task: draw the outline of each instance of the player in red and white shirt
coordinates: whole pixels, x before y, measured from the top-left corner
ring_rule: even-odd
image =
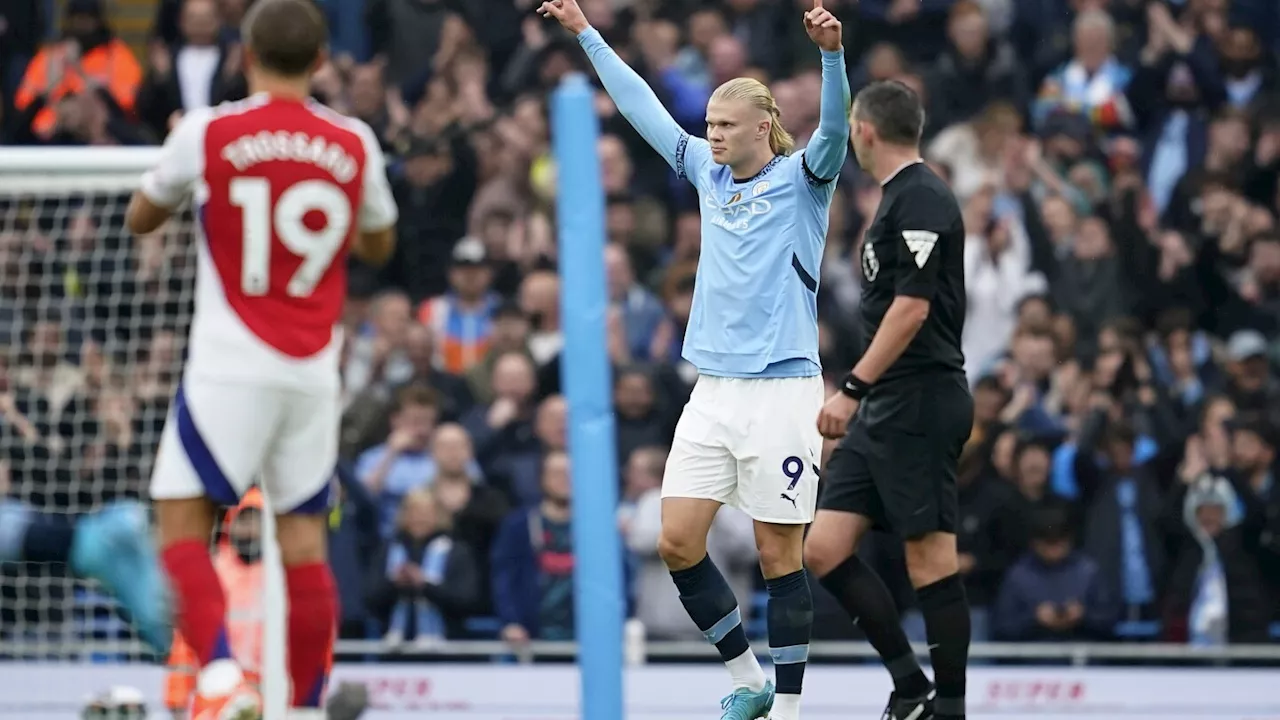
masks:
[[[250,99],[186,115],[168,138],[157,166],[146,174],[128,209],[127,226],[138,235],[156,230],[191,195],[200,237],[195,312],[190,331],[188,362],[165,427],[152,480],[163,559],[176,595],[178,629],[200,659],[202,694],[211,694],[205,686],[237,685],[238,670],[229,656],[225,634],[226,601],[207,549],[217,505],[232,505],[257,480],[279,517],[278,533],[288,592],[288,670],[292,681],[291,718],[318,718],[337,621],[337,599],[326,559],[326,515],[337,454],[341,333],[338,326],[346,292],[348,251],[375,265],[386,261],[393,248],[397,215],[378,142],[366,124],[329,111],[310,100],[310,75],[325,61],[327,28],[311,0],[258,0],[246,18],[243,32]],[[243,708],[231,706],[214,717],[235,717]]]

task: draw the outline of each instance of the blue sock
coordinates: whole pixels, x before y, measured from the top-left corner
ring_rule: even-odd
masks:
[[[32,510],[18,501],[9,499],[0,499],[0,562],[19,562],[23,560],[24,539],[33,515]]]
[[[775,667],[776,679],[776,690],[779,695],[800,695],[802,687],[814,615],[812,598],[806,572],[802,569],[784,576],[766,580],[769,597],[767,609],[768,621],[768,642]]]
[[[670,572],[678,589],[681,601],[689,615],[708,641],[715,645],[723,660],[727,662],[748,652],[750,648],[742,626],[741,613],[735,596],[722,575],[709,556],[705,556],[700,562],[689,568]]]
[[[35,512],[18,501],[5,500],[0,506],[0,560],[40,563],[68,563],[75,534],[75,526],[62,517]]]

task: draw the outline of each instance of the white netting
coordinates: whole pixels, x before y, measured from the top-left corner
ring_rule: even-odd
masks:
[[[135,239],[123,228],[124,211],[142,170],[155,159],[154,149],[84,150],[5,148],[0,154],[0,395],[13,403],[0,405],[0,485],[7,475],[9,493],[42,511],[77,516],[116,498],[144,498],[158,441],[180,366],[193,296],[195,260],[191,215],[185,214],[152,237]],[[43,659],[137,659],[143,652],[108,600],[91,584],[71,580],[64,567],[29,564],[0,566],[0,658]]]

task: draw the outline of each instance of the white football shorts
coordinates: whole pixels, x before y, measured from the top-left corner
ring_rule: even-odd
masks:
[[[188,377],[178,389],[162,434],[150,488],[151,499],[187,499],[205,496],[222,505],[234,505],[251,485],[260,485],[277,513],[320,513],[329,509],[335,475],[341,407],[338,389],[326,387],[311,389]]]
[[[662,496],[710,499],[738,508],[757,521],[780,524],[808,524],[814,519],[818,488],[818,471],[822,442],[815,423],[826,398],[821,376],[789,378],[730,378],[701,375],[698,379],[678,423],[663,478]]]

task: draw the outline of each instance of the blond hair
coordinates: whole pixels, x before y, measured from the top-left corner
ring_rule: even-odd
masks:
[[[754,78],[740,77],[726,82],[713,91],[710,101],[741,100],[768,114],[771,122],[768,139],[770,148],[777,155],[789,155],[796,145],[792,135],[783,127],[778,106],[768,87]]]
[[[448,532],[452,530],[453,518],[438,499],[437,494],[433,487],[417,487],[407,492],[403,497],[397,511],[396,526],[401,529],[405,526],[406,518],[412,506],[423,501],[430,506],[434,516],[436,532]]]

